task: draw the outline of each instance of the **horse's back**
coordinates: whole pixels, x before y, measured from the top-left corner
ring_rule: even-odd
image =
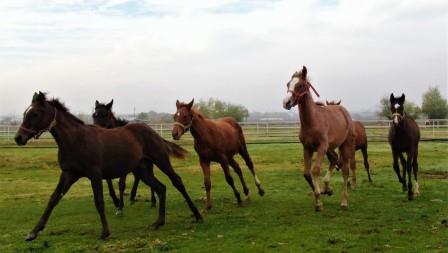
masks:
[[[320,107],[325,113],[323,114],[325,118],[326,122],[328,125],[328,139],[330,146],[334,147],[339,146],[343,143],[349,138],[355,138],[356,135],[351,117],[349,113],[343,106],[337,105],[329,105],[331,106]]]

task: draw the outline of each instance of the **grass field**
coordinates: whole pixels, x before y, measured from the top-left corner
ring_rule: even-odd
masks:
[[[420,144],[420,182],[422,195],[409,203],[391,167],[392,160],[388,143],[377,142],[371,144],[369,152],[374,184],[368,185],[362,163],[358,161],[358,189],[350,191],[349,210],[344,212],[340,207],[342,184],[340,172],[335,174],[332,183],[336,193],[330,197],[323,197],[324,211],[316,214],[309,187],[303,178],[302,147],[298,144],[248,145],[266,194],[263,198],[257,195],[255,186],[248,170],[243,166],[244,175],[252,192],[250,201],[245,202],[244,207],[237,207],[232,191],[225,181],[221,169],[215,164],[212,171],[212,187],[213,209],[204,215],[204,221],[200,224],[192,223],[191,213],[181,196],[160,172],[156,171],[157,176],[167,185],[167,221],[165,226],[156,231],[147,227],[157,218],[157,211],[148,204],[149,189],[142,184],[139,189],[139,201],[132,207],[126,197],[124,216],[117,217],[110,197],[105,194],[106,208],[111,234],[107,241],[98,240],[101,226],[94,204],[89,181],[85,178],[76,183],[55,209],[46,227],[34,242],[25,242],[24,238],[38,220],[58,180],[59,170],[56,158],[56,149],[46,148],[0,149],[0,252],[322,252],[448,252],[448,227],[445,222],[448,217],[448,142],[424,142]],[[203,207],[203,181],[196,154],[192,152],[186,161],[173,160],[176,169],[183,179],[188,191],[199,208]],[[239,181],[234,174],[237,187],[241,190]],[[128,176],[128,190],[133,179]]]

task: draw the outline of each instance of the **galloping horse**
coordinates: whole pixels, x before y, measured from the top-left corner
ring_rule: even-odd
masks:
[[[370,173],[370,166],[369,166],[367,149],[368,147],[368,141],[366,131],[364,125],[359,121],[353,121],[355,133],[356,133],[355,144],[355,151],[360,150],[361,150],[363,156],[364,166],[366,170],[368,176],[368,180],[370,184],[372,181]],[[336,102],[333,101],[331,102],[326,102],[327,105],[340,105],[341,101]],[[339,166],[338,164],[331,160],[330,161],[331,165],[330,165],[333,169],[335,166]],[[352,171],[352,180],[353,178],[356,184],[356,171]],[[334,156],[338,157],[337,156],[336,152],[334,150],[330,150],[327,152],[332,152]],[[356,166],[351,165],[351,169],[356,168]],[[356,160],[352,158],[352,162],[356,162]],[[352,184],[352,188],[353,187],[357,186],[354,184]],[[329,170],[332,171],[332,169]],[[339,163],[341,162],[340,160]]]
[[[112,128],[121,127],[127,125],[128,121],[116,117],[112,111],[113,100],[107,104],[99,103],[97,100],[95,103],[95,111],[92,116],[94,123],[99,126],[106,128]],[[126,179],[126,175],[120,178],[119,183],[120,199],[117,198],[115,192],[111,179],[107,179],[108,186],[110,195],[113,200],[114,204],[117,209],[117,214],[122,214],[124,205],[123,201],[123,197],[125,188]],[[135,203],[135,199],[138,185],[140,180],[136,174],[134,174],[134,183],[132,189],[130,198],[131,204]],[[151,199],[152,207],[156,207],[156,200],[155,195],[153,190],[151,188]]]
[[[123,176],[134,171],[145,183],[154,189],[160,199],[159,212],[159,217],[153,225],[155,229],[165,224],[166,187],[154,175],[152,164],[156,165],[168,176],[175,187],[180,191],[187,202],[197,221],[203,219],[186,191],[182,181],[171,166],[169,154],[179,158],[184,158],[187,152],[176,144],[166,141],[147,125],[143,124],[129,124],[121,128],[107,129],[85,124],[68,111],[66,107],[56,99],[47,100],[45,93],[40,92],[34,94],[31,104],[25,112],[22,124],[15,137],[17,145],[25,145],[30,138],[38,138],[44,131],[49,131],[58,145],[58,159],[62,172],[58,183],[40,220],[26,238],[27,241],[34,240],[38,234],[45,226],[53,209],[76,181],[82,177],[90,178],[95,204],[101,220],[102,228],[101,238],[106,239],[110,233],[104,210],[103,190],[102,179],[110,179]]]
[[[389,135],[389,142],[391,146],[393,158],[393,167],[404,190],[406,189],[406,171],[408,174],[408,181],[407,185],[408,195],[408,199],[411,200],[414,198],[414,193],[412,189],[412,177],[411,172],[413,171],[415,182],[415,194],[419,196],[419,185],[417,180],[418,168],[418,146],[420,139],[420,130],[414,119],[406,116],[404,109],[405,96],[403,93],[401,97],[395,98],[392,92],[390,96],[390,108],[392,115],[393,124],[390,126]],[[398,162],[398,158],[400,158],[402,162],[403,172],[403,178],[400,174],[400,170]],[[407,162],[403,156],[403,152],[407,153]]]
[[[260,196],[264,196],[264,190],[262,189],[260,181],[256,175],[253,163],[248,153],[243,132],[241,126],[232,118],[228,117],[220,119],[214,120],[207,119],[198,111],[192,108],[194,100],[187,104],[181,103],[177,100],[176,104],[177,110],[174,116],[175,122],[172,131],[172,135],[175,140],[179,140],[182,135],[189,130],[194,138],[194,147],[200,159],[200,165],[204,174],[204,183],[206,191],[206,203],[205,210],[209,210],[212,207],[211,202],[211,195],[210,164],[212,161],[220,163],[225,175],[226,180],[233,190],[239,205],[243,204],[240,195],[236,188],[232,177],[230,173],[229,164],[239,176],[245,195],[249,197],[249,190],[245,183],[241,169],[239,165],[232,156],[238,153],[242,156],[246,164],[254,177],[257,188]]]
[[[345,108],[339,105],[329,106],[320,106],[315,103],[310,92],[310,87],[318,95],[314,88],[309,82],[307,78],[307,70],[304,65],[302,70],[293,74],[290,81],[287,84],[287,91],[288,95],[283,99],[283,107],[288,110],[297,105],[299,106],[300,128],[300,132],[299,137],[304,149],[304,160],[305,164],[304,173],[304,177],[314,192],[315,200],[315,208],[317,212],[323,210],[323,204],[321,200],[320,181],[319,179],[322,162],[327,151],[339,148],[343,164],[342,171],[344,182],[344,190],[341,204],[342,208],[348,208],[348,182],[349,172],[348,165],[354,157],[354,140],[355,136],[353,127],[353,123],[349,113]],[[331,194],[332,192],[329,185],[331,176],[331,172],[328,170],[324,180],[325,185],[323,193]],[[312,164],[312,154],[317,151],[317,157],[313,168],[311,168]]]

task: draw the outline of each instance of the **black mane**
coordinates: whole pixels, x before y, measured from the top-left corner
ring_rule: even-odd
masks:
[[[63,112],[72,119],[81,124],[85,124],[84,122],[75,116],[71,113],[70,112],[68,108],[61,102],[57,99],[53,99],[48,101],[48,103],[49,103],[53,106],[59,111]]]
[[[123,126],[128,124],[129,122],[127,120],[120,118],[116,118],[115,120],[117,125],[119,126]]]

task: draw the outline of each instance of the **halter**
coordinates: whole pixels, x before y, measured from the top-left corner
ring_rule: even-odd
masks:
[[[309,90],[310,87],[316,95],[318,97],[320,97],[319,93],[316,90],[313,86],[312,84],[307,81],[306,82],[307,89],[301,92],[296,92],[293,90],[288,90],[287,92],[291,93],[294,99],[295,100],[297,101],[306,94]]]
[[[191,127],[192,125],[192,121],[187,125],[185,125],[179,122],[174,122],[175,127],[176,125],[181,127],[182,128],[184,133],[188,131]]]
[[[57,109],[55,108],[54,118],[53,119],[50,123],[49,126],[43,129],[38,131],[28,128],[22,126],[21,124],[20,129],[30,134],[32,134],[32,138],[37,139],[45,132],[50,130],[56,126]],[[27,114],[32,107],[33,106],[29,106],[26,110],[25,109],[24,116]]]

